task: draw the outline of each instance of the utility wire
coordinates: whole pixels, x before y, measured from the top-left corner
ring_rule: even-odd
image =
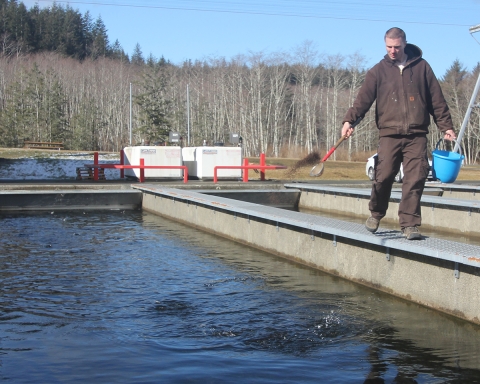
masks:
[[[130,4],[124,4],[96,1],[78,1],[58,0],[54,2],[57,3],[89,5],[94,5],[118,7],[144,8],[151,9],[160,9],[177,10],[201,12],[213,12],[220,13],[241,14],[256,15],[275,16],[296,17],[309,18],[354,21],[383,22],[428,25],[450,26],[461,27],[469,27],[470,24],[432,22],[422,21],[400,20],[392,20],[363,17],[352,17],[346,16],[342,17],[322,15],[296,13],[292,12],[281,13],[277,12],[247,10],[231,10],[219,9],[201,8],[185,6],[186,7],[152,5]],[[52,0],[38,0],[35,2],[47,2],[51,4]],[[359,6],[371,5],[380,6],[377,4],[370,4],[358,3]],[[332,4],[339,5],[339,3],[331,2],[327,2]]]

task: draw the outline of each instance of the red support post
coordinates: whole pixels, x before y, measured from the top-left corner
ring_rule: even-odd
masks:
[[[260,164],[261,166],[265,166],[266,164],[266,158],[265,153],[261,153],[260,156]],[[261,169],[260,172],[260,179],[261,181],[265,181],[265,169]]]
[[[248,182],[248,172],[249,172],[248,168],[244,168],[243,171],[243,182]],[[244,158],[243,163],[244,166],[248,166],[249,164],[248,159],[246,158]]]
[[[122,150],[124,149],[120,150],[120,165],[124,165],[124,150]],[[124,177],[124,168],[120,168],[120,178],[123,179]]]
[[[95,167],[94,170],[94,181],[98,181],[99,177],[99,171],[98,167]],[[94,165],[98,165],[99,163],[99,156],[98,152],[94,152]]]
[[[142,184],[145,180],[145,176],[144,159],[142,158],[140,158],[140,181]]]

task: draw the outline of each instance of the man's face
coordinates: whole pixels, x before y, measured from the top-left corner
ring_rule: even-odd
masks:
[[[402,38],[396,38],[394,39],[386,37],[385,40],[387,53],[390,58],[390,59],[401,62],[404,58],[404,49],[406,45]]]

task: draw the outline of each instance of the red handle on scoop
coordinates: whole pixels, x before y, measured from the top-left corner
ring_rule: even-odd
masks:
[[[342,136],[330,150],[329,150],[321,161],[322,162],[326,161],[330,156],[337,148],[346,138],[346,136]]]
[[[347,138],[346,136],[342,136],[330,150],[329,150],[321,161],[322,162],[326,161],[330,156],[343,141]],[[353,128],[357,126],[360,122],[362,119],[362,117],[360,117],[350,126]]]

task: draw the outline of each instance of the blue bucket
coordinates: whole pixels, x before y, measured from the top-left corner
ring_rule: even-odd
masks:
[[[432,153],[432,165],[434,176],[442,182],[445,183],[453,183],[456,179],[459,173],[464,157],[461,153],[447,151],[438,149],[438,145],[442,139],[437,143],[437,147]]]

